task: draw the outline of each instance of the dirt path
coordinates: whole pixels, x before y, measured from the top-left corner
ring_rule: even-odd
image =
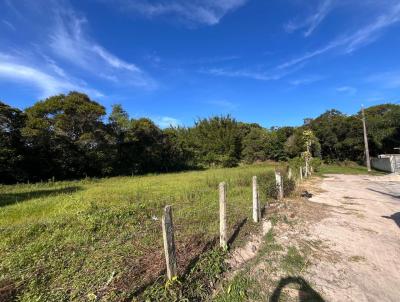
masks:
[[[220,301],[321,302],[366,301],[393,302],[400,301],[400,176],[329,175],[324,178],[313,177],[300,185],[298,194],[306,189],[314,195],[311,199],[295,197],[269,205],[265,219],[272,222],[272,231],[262,238],[252,239],[245,247],[232,252],[230,262],[233,270],[219,291],[219,295],[223,297]]]
[[[315,224],[309,227],[306,240],[316,240],[325,244],[325,253],[332,255],[329,262],[325,256],[319,260],[314,259],[307,272],[307,279],[314,284],[314,288],[328,301],[389,301],[393,302],[400,301],[400,176],[378,176],[331,175],[323,180],[319,185],[323,192],[316,195],[309,201],[327,206],[329,215]]]

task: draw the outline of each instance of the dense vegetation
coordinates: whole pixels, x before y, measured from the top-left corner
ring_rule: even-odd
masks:
[[[266,129],[257,124],[251,124],[239,122],[229,116],[213,117],[196,121],[193,127],[183,127],[160,129],[148,118],[131,119],[120,105],[114,105],[112,111],[107,117],[105,108],[85,95],[77,92],[72,92],[67,95],[62,94],[40,101],[23,111],[0,102],[0,182],[7,183],[45,180],[50,178],[61,179],[81,178],[87,176],[106,176],[140,174],[151,172],[163,172],[214,166],[232,167],[241,162],[251,162],[267,160],[286,160],[300,155],[304,151],[303,130],[312,130],[316,137],[311,146],[311,151],[315,157],[320,157],[326,161],[347,160],[362,161],[364,157],[362,126],[359,113],[349,116],[335,110],[330,110],[313,120],[307,119],[307,124],[300,127],[286,127]],[[386,104],[366,109],[371,154],[393,153],[393,147],[400,147],[400,105]]]

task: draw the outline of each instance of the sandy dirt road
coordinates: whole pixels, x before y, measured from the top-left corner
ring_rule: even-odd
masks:
[[[307,277],[326,301],[366,301],[395,302],[400,301],[400,176],[393,175],[381,176],[349,175],[329,175],[317,185],[322,191],[309,200],[327,207],[330,215],[310,226],[307,232],[307,240],[314,240],[322,243],[326,246],[325,253],[332,255],[330,262],[325,256],[319,260],[314,258],[311,266],[307,271]]]

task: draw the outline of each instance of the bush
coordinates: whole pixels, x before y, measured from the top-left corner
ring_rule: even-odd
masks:
[[[295,190],[296,186],[296,184],[294,180],[292,179],[288,179],[286,175],[283,180],[283,185],[284,195],[285,197],[291,195],[291,193]]]
[[[278,194],[278,189],[276,185],[276,181],[274,177],[273,179],[269,179],[267,183],[266,182],[266,187],[265,191],[267,198],[271,198],[276,199]],[[283,176],[283,187],[284,195],[285,197],[290,195],[295,189],[296,188],[296,184],[294,180],[293,179],[289,180],[287,176]]]
[[[321,167],[323,162],[322,161],[321,159],[316,157],[317,158],[312,158],[310,163],[313,168],[315,172],[318,172],[319,171]]]

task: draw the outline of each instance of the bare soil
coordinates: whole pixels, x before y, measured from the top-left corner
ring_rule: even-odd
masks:
[[[307,239],[322,242],[326,245],[324,253],[330,252],[334,257],[330,259],[325,257],[318,260],[313,258],[312,264],[307,271],[307,277],[315,285],[315,289],[328,301],[400,301],[400,176],[393,175],[381,176],[343,175],[330,175],[317,186],[324,191],[310,199],[311,202],[323,205],[328,208],[329,216],[310,227]]]
[[[231,252],[230,266],[234,269],[227,277],[227,283],[236,274],[240,272],[259,284],[259,298],[249,299],[253,301],[267,301],[276,302],[289,301],[297,302],[316,301],[320,302],[337,301],[370,301],[395,302],[400,301],[400,176],[393,175],[381,176],[353,175],[328,175],[324,178],[314,177],[300,184],[296,197],[306,190],[314,196],[310,199],[297,197],[287,199],[277,207],[267,207],[267,219],[273,220],[274,243],[259,242],[265,232],[250,239],[248,244]],[[297,249],[300,256],[296,258],[288,258],[289,250]]]

